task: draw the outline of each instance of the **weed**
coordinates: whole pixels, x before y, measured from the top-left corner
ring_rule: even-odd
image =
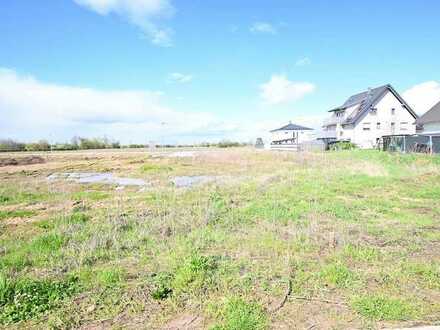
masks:
[[[349,244],[345,246],[343,254],[351,258],[356,261],[365,262],[369,262],[378,261],[380,257],[380,252],[378,249],[371,247],[365,246],[361,246]]]
[[[321,277],[327,282],[339,288],[347,288],[352,286],[356,280],[355,274],[343,264],[339,262],[336,262],[325,266],[320,273]]]
[[[29,248],[30,251],[34,251],[38,253],[42,253],[44,254],[54,252],[59,250],[65,242],[65,240],[66,240],[64,236],[58,234],[50,233],[51,234],[46,234],[36,238],[31,244]]]
[[[2,204],[6,204],[11,201],[11,197],[7,195],[0,194],[0,205]]]
[[[106,269],[104,270],[98,271],[96,277],[99,284],[105,287],[112,287],[118,284],[123,280],[125,276],[124,272],[120,269]]]
[[[176,271],[172,283],[173,292],[177,294],[184,293],[195,293],[200,290],[209,286],[214,272],[217,268],[217,263],[214,257],[201,256],[195,253],[188,257]]]
[[[155,274],[153,277],[154,288],[152,292],[152,295],[153,299],[158,300],[162,300],[167,298],[171,295],[173,291],[171,287],[172,280],[173,278],[171,274],[166,272],[160,272],[162,273]]]
[[[226,303],[220,313],[220,323],[212,328],[212,330],[262,330],[268,328],[268,318],[262,307],[257,302],[247,302],[241,298],[231,298]]]
[[[352,301],[352,306],[358,313],[367,318],[373,320],[380,321],[384,320],[388,321],[399,320],[406,320],[411,318],[414,314],[414,308],[408,303],[402,300],[391,298],[381,295],[369,295],[356,298]]]
[[[406,263],[403,267],[404,272],[411,277],[416,275],[426,287],[436,289],[440,289],[440,269],[439,265],[433,264],[411,263]]]
[[[78,287],[76,278],[70,278],[60,281],[24,279],[10,279],[0,274],[0,324],[10,324],[32,319],[53,308],[60,304],[62,300],[70,296],[77,291]]]
[[[87,214],[80,212],[75,212],[65,218],[66,223],[71,224],[83,224],[87,223],[90,219],[90,215],[89,217]]]

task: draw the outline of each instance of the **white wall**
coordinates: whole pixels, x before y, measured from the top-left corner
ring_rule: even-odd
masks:
[[[353,129],[344,129],[344,136],[340,137],[338,136],[339,139],[350,138],[352,142],[363,148],[373,148],[376,144],[378,139],[385,135],[398,134],[415,134],[416,130],[415,119],[402,105],[398,99],[389,90],[386,95],[381,99],[375,107],[377,109],[376,113],[369,112],[365,117],[361,119]],[[395,111],[393,116],[392,112],[393,107]],[[394,130],[392,127],[392,123],[394,123]],[[365,129],[369,127],[369,130]]]

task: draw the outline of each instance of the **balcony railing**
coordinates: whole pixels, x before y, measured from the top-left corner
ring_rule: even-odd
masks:
[[[336,139],[337,138],[337,134],[335,130],[332,130],[328,131],[323,131],[318,134],[318,139],[328,139],[332,138]]]
[[[323,126],[329,126],[338,124],[342,124],[347,118],[346,116],[339,117],[334,116],[324,119],[323,124]]]

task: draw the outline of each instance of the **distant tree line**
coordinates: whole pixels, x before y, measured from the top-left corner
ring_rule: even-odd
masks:
[[[77,150],[100,149],[140,148],[145,148],[149,145],[141,144],[137,144],[121,145],[120,142],[111,140],[105,137],[103,138],[91,138],[73,137],[69,143],[59,143],[51,144],[46,140],[41,140],[37,142],[28,143],[24,143],[11,139],[0,139],[0,152],[40,151],[58,151]],[[240,147],[249,145],[249,143],[244,143],[225,140],[216,143],[208,142],[204,142],[197,144],[156,144],[155,147],[160,148],[194,147],[217,147],[221,148]]]
[[[99,149],[112,149],[121,147],[119,142],[112,141],[107,138],[89,138],[73,137],[70,143],[59,143],[51,144],[46,140],[41,140],[37,142],[28,143],[24,143],[20,142],[10,139],[6,139],[0,140],[0,152],[36,151],[64,150],[76,150]]]

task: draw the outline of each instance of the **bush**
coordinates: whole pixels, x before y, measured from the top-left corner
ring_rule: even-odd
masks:
[[[223,148],[238,147],[245,145],[238,142],[234,142],[226,140],[225,140],[220,142],[216,145],[220,148]]]
[[[351,150],[356,149],[356,145],[354,143],[346,141],[341,141],[343,142],[339,142],[333,143],[329,145],[329,149],[334,151],[345,150]]]
[[[64,299],[74,294],[77,290],[77,279],[72,277],[61,281],[22,279],[10,279],[0,274],[0,324],[10,324],[32,319],[57,306]]]
[[[35,143],[30,143],[26,144],[25,149],[27,151],[47,151],[51,150],[51,145],[45,140],[40,140],[39,142]]]

